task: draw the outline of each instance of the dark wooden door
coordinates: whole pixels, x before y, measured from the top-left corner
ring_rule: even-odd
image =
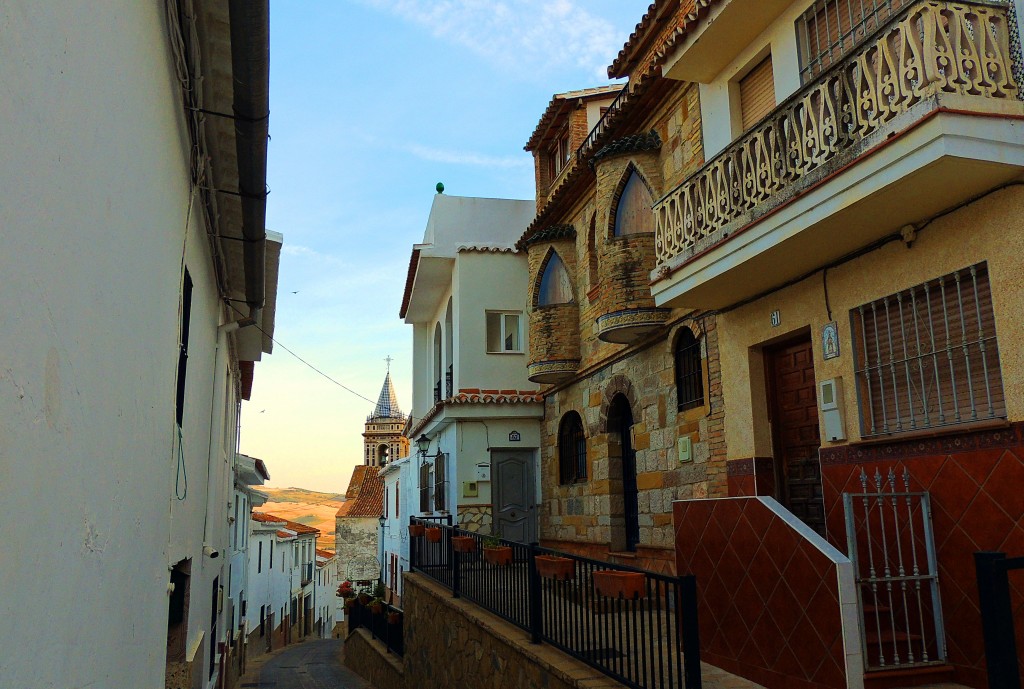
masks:
[[[632,446],[631,429],[634,423],[631,408],[627,398],[619,394],[613,399],[609,412],[609,433],[617,434],[621,450],[621,457],[625,534],[625,550],[635,551],[640,539],[637,478],[636,473],[636,453]]]
[[[820,440],[812,349],[811,340],[803,340],[766,351],[776,476],[780,502],[801,520],[820,534],[825,536],[825,525],[819,456]]]
[[[494,508],[495,532],[502,538],[523,543],[531,543],[537,540],[537,531],[535,501],[535,492],[531,456],[524,452],[497,452],[492,453],[492,474],[496,480],[492,483]]]

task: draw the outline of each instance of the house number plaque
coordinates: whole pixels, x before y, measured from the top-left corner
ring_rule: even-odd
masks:
[[[509,442],[521,442],[521,434],[517,431],[511,431],[508,436]]]
[[[770,318],[771,326],[774,327],[778,327],[781,323],[781,318],[780,311],[776,310],[771,312]]]

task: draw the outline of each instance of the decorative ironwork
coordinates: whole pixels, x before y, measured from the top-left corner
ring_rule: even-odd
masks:
[[[853,564],[857,584],[865,667],[869,670],[893,669],[943,663],[946,658],[946,646],[938,584],[937,562],[931,520],[930,500],[928,492],[910,492],[910,474],[905,468],[900,479],[891,467],[885,477],[876,469],[872,478],[862,468],[860,478],[862,493],[843,493],[849,554]]]
[[[530,633],[534,642],[546,642],[633,689],[675,688],[700,689],[701,680],[696,588],[694,576],[674,577],[577,556],[533,545],[489,537],[442,525],[442,538],[434,544],[423,538],[411,539],[411,568],[451,590],[453,597],[466,599]],[[594,574],[603,571],[638,574],[644,579],[631,594],[624,589],[614,596],[603,586],[599,591]],[[452,546],[451,537],[469,537],[477,542],[472,552],[457,552]],[[564,566],[556,573],[541,571],[540,562],[544,559]]]
[[[446,372],[445,377],[445,399],[451,398],[453,395],[453,365],[449,365]]]
[[[660,266],[678,255],[692,253],[724,239],[715,233],[820,168],[922,101],[943,92],[981,98],[1016,99],[1019,90],[1012,74],[1007,12],[1005,5],[928,0],[907,8],[824,74],[795,93],[753,129],[656,203],[656,257]]]

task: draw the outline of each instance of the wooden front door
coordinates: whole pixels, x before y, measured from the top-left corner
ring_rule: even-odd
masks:
[[[820,534],[825,536],[825,525],[819,456],[820,440],[811,339],[802,339],[766,351],[766,355],[777,491],[779,501],[801,520]]]
[[[527,452],[492,451],[492,475],[496,478],[492,484],[495,534],[505,539],[525,543],[531,543],[537,540],[537,529],[535,503],[535,492],[532,465],[532,457]]]

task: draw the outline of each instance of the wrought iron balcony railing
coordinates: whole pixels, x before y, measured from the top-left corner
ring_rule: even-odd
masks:
[[[858,144],[925,99],[944,93],[984,99],[1015,99],[1018,89],[1012,74],[1008,10],[1004,3],[925,0],[905,8],[819,77],[804,86],[748,132],[655,204],[657,262],[660,267],[680,255],[690,256],[727,238],[719,231],[743,216],[754,220],[768,208],[757,209],[784,190],[799,184],[841,154],[854,155]]]

